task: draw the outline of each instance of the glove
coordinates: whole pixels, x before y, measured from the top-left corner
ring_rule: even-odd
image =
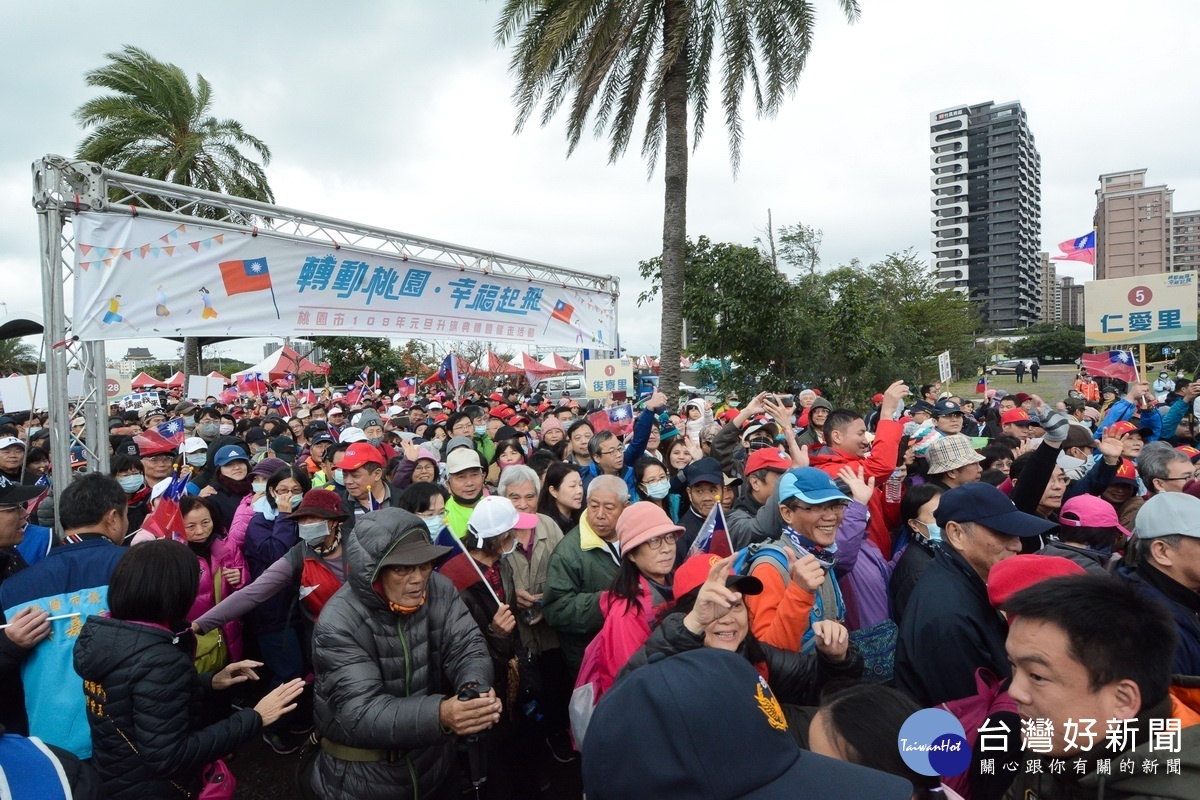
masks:
[[[1045,442],[1060,443],[1066,439],[1070,424],[1069,416],[1061,412],[1051,411],[1048,406],[1043,406],[1039,418],[1039,423],[1045,432],[1043,438]]]

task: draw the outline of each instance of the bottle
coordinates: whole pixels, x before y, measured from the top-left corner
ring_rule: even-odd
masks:
[[[885,501],[890,504],[900,503],[902,497],[902,486],[905,475],[905,469],[902,467],[897,467],[886,482],[884,491],[885,497]]]

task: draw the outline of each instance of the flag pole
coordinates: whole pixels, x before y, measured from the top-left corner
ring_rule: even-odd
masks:
[[[277,315],[277,319],[281,319],[281,315],[277,304],[275,295],[272,284],[270,287],[270,292],[272,299],[273,305],[275,309]]]
[[[470,563],[485,587],[496,602],[498,606],[505,605],[500,599],[484,575],[478,564],[473,557],[461,539],[451,532],[451,537]]]

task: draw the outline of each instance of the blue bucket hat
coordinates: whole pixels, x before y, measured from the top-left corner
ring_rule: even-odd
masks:
[[[818,505],[834,501],[844,501],[848,502],[852,499],[845,495],[828,475],[819,469],[808,467],[799,467],[787,471],[781,478],[779,484],[779,499],[781,503],[793,498],[797,498],[811,505]]]

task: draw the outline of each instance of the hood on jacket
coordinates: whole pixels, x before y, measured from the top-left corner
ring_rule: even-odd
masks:
[[[391,507],[386,507],[362,516],[355,521],[354,529],[345,544],[349,570],[349,584],[360,600],[369,608],[386,609],[387,603],[377,592],[373,585],[379,563],[402,535],[414,529],[426,532],[428,527],[421,518],[412,513]]]
[[[201,471],[206,477],[210,478],[216,475],[218,469],[215,463],[216,454],[224,447],[228,445],[233,445],[244,451],[249,458],[251,454],[249,446],[243,439],[233,435],[223,436],[219,435],[207,445],[207,458],[205,466]]]
[[[76,672],[86,680],[101,680],[118,668],[128,663],[131,658],[144,650],[164,644],[175,644],[176,637],[166,630],[139,623],[97,616],[92,616],[84,625],[76,641],[73,655]]]
[[[816,409],[823,408],[831,412],[834,410],[832,405],[825,397],[817,397],[808,410],[809,415]]]

